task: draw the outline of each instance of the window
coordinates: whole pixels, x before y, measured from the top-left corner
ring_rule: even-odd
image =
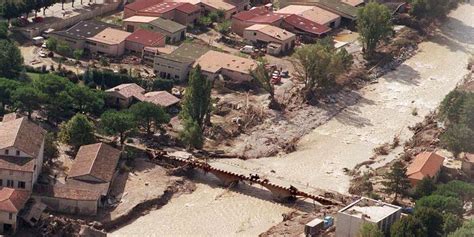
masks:
[[[4,152],[6,156],[7,155],[9,154],[9,150],[7,149],[6,148]]]
[[[14,181],[12,180],[7,180],[7,187],[9,187],[13,188],[14,186]]]
[[[13,213],[9,213],[9,219],[12,220],[13,218]]]
[[[18,156],[20,156],[20,151],[18,149],[16,152],[17,157]]]
[[[18,188],[25,189],[26,184],[24,183],[26,182],[20,181],[18,183]]]
[[[258,34],[255,32],[252,34],[255,36]]]
[[[3,179],[0,179],[0,186],[3,186]]]

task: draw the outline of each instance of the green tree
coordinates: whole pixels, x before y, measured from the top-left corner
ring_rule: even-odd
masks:
[[[474,220],[471,219],[463,224],[462,227],[459,228],[454,232],[450,234],[449,233],[449,237],[470,237],[474,236]]]
[[[428,176],[427,176],[421,180],[417,185],[415,189],[414,196],[415,198],[419,198],[430,195],[436,190],[436,186],[434,180]]]
[[[213,22],[217,22],[221,19],[220,18],[217,12],[215,11],[213,11],[209,13],[207,17],[209,17],[212,23]]]
[[[310,100],[312,99],[316,90],[320,88],[327,89],[335,84],[336,77],[341,74],[352,65],[352,56],[344,49],[337,50],[328,40],[321,40],[315,44],[302,46],[296,50],[291,61],[295,69],[297,79],[304,83],[303,91],[305,99]]]
[[[29,13],[33,10],[35,9],[36,5],[36,0],[23,0],[22,3],[23,1],[22,13],[26,14],[26,18],[30,17],[29,16]]]
[[[58,41],[55,37],[52,37],[48,38],[46,42],[46,46],[49,50],[54,51],[58,50],[57,49]]]
[[[416,208],[421,208],[423,207],[432,208],[442,213],[452,213],[458,215],[462,215],[463,211],[463,205],[461,201],[457,198],[438,195],[429,195],[431,196],[426,196],[416,201]]]
[[[471,141],[474,136],[474,131],[472,130],[464,124],[455,124],[448,127],[445,132],[441,135],[440,140],[443,145],[449,150],[453,152],[457,157],[460,153],[464,151],[469,152],[474,152],[474,143]]]
[[[365,55],[370,59],[373,55],[379,42],[385,38],[391,35],[393,28],[391,21],[391,14],[389,9],[384,5],[372,1],[367,4],[363,7],[358,9],[357,18],[357,28],[360,35],[360,40],[362,44]]]
[[[186,145],[188,149],[194,148],[201,149],[204,143],[204,138],[202,133],[202,129],[200,127],[197,123],[198,122],[188,119],[187,118],[184,122],[184,128],[182,132],[180,134],[180,138],[182,142]]]
[[[47,9],[59,1],[55,0],[43,0],[43,15],[45,15],[45,13],[46,9]]]
[[[69,121],[60,125],[59,139],[63,142],[72,146],[76,151],[80,146],[90,144],[95,142],[94,129],[93,124],[89,121],[85,115],[81,114],[77,114],[72,117]]]
[[[437,185],[437,189],[434,193],[434,194],[459,198],[465,202],[468,202],[473,201],[474,195],[474,184],[473,184],[458,180],[453,180],[445,184]]]
[[[7,40],[0,40],[0,54],[0,77],[5,77],[10,79],[14,79],[18,77],[23,69],[23,58],[19,49],[15,44]]]
[[[279,110],[281,107],[275,97],[275,93],[274,86],[271,81],[271,76],[270,72],[266,69],[263,61],[261,62],[259,62],[259,63],[255,69],[250,71],[250,74],[255,83],[256,83],[264,90],[269,93],[270,100],[269,107],[271,109]]]
[[[74,114],[73,109],[73,104],[75,103],[68,92],[75,85],[65,78],[51,74],[45,74],[41,75],[39,80],[33,80],[33,86],[43,93],[44,97],[44,109],[49,121],[56,121],[62,118],[68,118]]]
[[[414,217],[412,216],[409,216],[402,218],[395,222],[391,227],[390,232],[390,236],[393,237],[421,237],[428,236],[426,228],[422,225],[422,223]]]
[[[443,216],[443,231],[445,235],[443,236],[447,236],[450,232],[451,233],[455,231],[460,227],[461,227],[463,223],[462,224],[463,220],[461,218],[451,213],[444,213]]]
[[[62,41],[58,41],[56,48],[57,52],[62,55],[67,55],[71,54],[71,50],[70,46],[66,43]]]
[[[170,119],[169,115],[161,107],[149,102],[140,102],[135,104],[130,107],[130,111],[133,115],[135,117],[135,121],[146,130],[147,134],[151,134],[152,130],[152,125],[154,124],[156,128],[159,128],[161,124],[168,123]]]
[[[394,201],[396,201],[399,195],[404,196],[407,194],[407,190],[411,187],[410,182],[406,174],[406,168],[401,161],[396,161],[392,166],[390,171],[384,175],[384,179],[386,179],[381,183],[385,186],[384,191],[388,193],[389,194],[395,194]]]
[[[230,33],[231,27],[231,21],[229,20],[225,20],[221,22],[217,25],[217,27],[216,28],[218,32],[220,32],[221,34],[228,35],[226,34]]]
[[[376,224],[366,222],[362,224],[360,228],[358,237],[384,237],[384,233],[380,230]]]
[[[172,90],[173,86],[173,80],[160,78],[159,77],[154,80],[153,81],[151,87],[152,91],[164,90],[169,92]]]
[[[437,210],[430,208],[423,207],[419,207],[417,206],[415,210],[415,212],[414,217],[418,220],[420,221],[427,231],[427,236],[434,237],[441,237],[443,234],[443,216]]]
[[[4,5],[0,5],[1,15],[3,18],[7,19],[8,24],[9,24],[11,19],[20,16],[21,12],[17,2],[15,1],[7,0],[2,4]]]
[[[134,117],[130,112],[126,111],[114,111],[110,110],[102,114],[100,118],[100,131],[106,135],[117,136],[118,134],[120,141],[121,145],[123,145],[129,135],[133,132],[136,125]]]
[[[104,99],[104,95],[100,92],[96,91],[85,86],[74,85],[70,88],[68,92],[72,100],[72,104],[73,108],[82,113],[94,113],[99,112],[103,108],[105,104]]]
[[[84,51],[81,49],[76,49],[73,51],[73,55],[76,60],[77,61],[78,61],[82,58]]]
[[[28,86],[24,86],[17,88],[12,94],[11,99],[14,103],[14,107],[19,111],[27,113],[29,119],[30,118],[33,111],[41,108],[41,104],[42,96],[40,92],[36,89],[32,87]]]
[[[0,39],[7,39],[8,37],[8,23],[3,21],[0,21]]]
[[[11,96],[14,91],[19,87],[22,85],[17,81],[12,80],[4,78],[0,78],[0,111],[4,110],[6,105],[12,105],[13,101],[11,100]]]
[[[212,24],[212,21],[210,17],[206,16],[202,16],[198,18],[198,23],[199,25],[207,27],[208,26]]]
[[[204,76],[201,71],[201,67],[199,65],[191,71],[189,78],[188,86],[186,89],[182,105],[181,117],[185,119],[189,119],[196,122],[202,130],[206,116],[209,116],[210,111],[211,107],[211,90],[212,86],[211,81]]]
[[[44,156],[45,160],[51,162],[54,158],[58,157],[59,153],[57,142],[57,139],[54,133],[48,132],[45,137],[44,148]]]
[[[432,19],[434,18],[445,17],[449,10],[449,1],[445,0],[413,0],[411,4],[412,4],[411,12],[410,13],[414,16],[418,18],[427,18]]]

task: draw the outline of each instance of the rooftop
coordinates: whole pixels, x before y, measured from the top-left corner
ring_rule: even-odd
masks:
[[[125,8],[130,9],[134,11],[139,11],[143,9],[160,3],[164,1],[162,0],[137,0],[132,3],[125,5]]]
[[[114,27],[113,25],[99,21],[93,20],[89,20],[87,21],[82,21],[76,24],[70,28],[64,31],[62,31],[52,32],[53,36],[55,34],[64,36],[69,37],[83,39],[92,37],[99,33],[107,28]]]
[[[263,7],[256,7],[247,11],[243,11],[234,15],[234,16],[231,18],[240,20],[242,21],[246,21],[254,18],[260,16],[265,15],[271,13],[267,8]]]
[[[159,17],[143,16],[133,16],[128,18],[127,18],[122,21],[125,22],[133,22],[144,23],[148,23],[152,21],[157,19]]]
[[[142,12],[151,13],[162,14],[170,11],[176,9],[176,8],[185,3],[171,2],[162,2],[142,9],[138,11]]]
[[[433,152],[423,152],[418,154],[412,162],[407,168],[407,172],[406,173],[409,178],[414,179],[420,180],[427,176],[434,177],[443,165],[444,159],[445,158]]]
[[[340,18],[340,16],[336,14],[321,8],[317,7],[314,7],[310,9],[301,13],[300,17],[301,16],[315,22],[316,23],[320,24],[325,25],[331,22],[335,21]]]
[[[179,98],[178,98],[166,91],[153,91],[155,92],[150,92],[145,94],[145,101],[161,106],[165,108],[173,105],[179,103]]]
[[[207,46],[199,44],[188,43],[184,43],[171,53],[167,55],[160,55],[158,56],[169,60],[176,61],[192,63],[193,62],[200,57],[210,50]]]
[[[117,165],[118,161],[120,157],[120,151],[104,143],[97,143],[93,144],[81,146],[76,156],[73,164],[69,173],[69,177],[76,177],[88,175],[92,176],[104,182],[109,182],[111,181]]]
[[[285,18],[284,21],[288,24],[293,26],[294,27],[303,31],[317,35],[320,35],[328,32],[332,30],[328,27],[314,22],[307,19],[303,17],[299,16],[293,14]]]
[[[341,213],[369,221],[373,223],[377,223],[385,218],[390,215],[402,209],[401,207],[375,200],[363,197],[347,206],[338,212]]]
[[[201,8],[197,6],[186,2],[180,5],[176,8],[176,10],[189,14],[196,12],[198,12],[202,9]]]
[[[349,5],[356,7],[363,4],[364,2],[364,0],[341,0],[341,2],[342,2]]]
[[[26,118],[23,117],[12,120],[7,121],[0,124],[0,149],[2,149],[10,147],[14,147],[19,150],[34,158],[35,158],[39,155],[46,131]]]
[[[111,28],[107,28],[94,36],[89,38],[89,40],[91,40],[102,43],[110,45],[119,44],[125,41],[127,37],[131,35],[131,33],[124,31],[116,29]]]
[[[260,32],[278,40],[280,40],[284,41],[292,38],[296,36],[292,33],[278,27],[270,25],[258,24],[256,24],[246,28],[246,30],[251,30]]]
[[[141,45],[153,47],[156,46],[160,46],[161,42],[163,42],[163,39],[165,36],[157,32],[154,32],[143,29],[139,29],[127,37],[126,40],[129,41],[141,44]]]
[[[134,97],[138,99],[142,98],[143,94],[145,91],[145,89],[141,88],[141,87],[134,83],[129,83],[127,84],[122,84],[112,88],[106,90],[106,93],[115,93],[125,98],[129,98]]]
[[[274,12],[284,14],[297,14],[297,15],[301,14],[306,11],[310,10],[315,6],[299,5],[289,5],[287,6],[282,8]]]
[[[173,21],[161,18],[158,18],[150,22],[150,24],[158,28],[168,32],[171,33],[173,33],[186,29],[186,26],[185,26]]]
[[[195,61],[194,66],[200,65],[202,70],[207,72],[216,73],[220,71],[221,69],[225,69],[238,72],[245,74],[249,74],[249,71],[255,68],[257,64],[257,62],[251,59],[241,57],[225,53],[210,50]]]
[[[225,0],[201,0],[200,2],[203,4],[215,9],[221,9],[225,11],[229,11],[234,9],[237,7],[233,5],[224,1]]]
[[[6,212],[17,213],[22,209],[28,200],[30,196],[30,192],[23,190],[18,190],[6,187],[0,187],[0,211]]]
[[[357,8],[348,4],[345,3],[340,0],[281,0],[280,3],[281,6],[284,7],[291,5],[299,5],[318,6],[322,8],[337,14],[343,17],[353,20],[355,20],[357,16]]]
[[[257,16],[256,16],[248,20],[254,23],[265,24],[270,24],[278,21],[283,19],[285,15],[281,14],[273,13],[267,13],[269,14],[265,14]]]

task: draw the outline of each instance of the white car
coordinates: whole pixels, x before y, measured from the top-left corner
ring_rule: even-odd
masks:
[[[45,58],[47,57],[47,53],[46,53],[42,51],[40,51],[39,54],[40,57]]]
[[[253,53],[255,49],[254,46],[248,45],[245,46],[240,49],[240,52],[249,54]]]
[[[47,48],[47,44],[45,43],[44,42],[41,46],[41,48],[47,49],[45,48]]]

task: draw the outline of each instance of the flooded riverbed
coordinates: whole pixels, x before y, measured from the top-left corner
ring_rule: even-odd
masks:
[[[286,156],[246,161],[236,160],[226,161],[237,164],[241,167],[313,187],[328,189],[347,193],[350,178],[343,173],[343,168],[352,168],[358,163],[365,161],[373,154],[372,149],[383,143],[392,141],[394,136],[400,136],[402,142],[410,137],[412,133],[406,128],[422,120],[425,115],[436,108],[445,95],[454,88],[467,72],[465,66],[470,53],[474,52],[474,5],[464,5],[453,12],[437,37],[420,45],[420,52],[397,69],[380,79],[378,83],[367,86],[361,92],[362,99],[359,103],[346,109],[325,124],[317,128],[301,140],[297,151]],[[288,207],[272,202],[268,193],[252,187],[244,187],[243,192],[235,192],[214,186],[218,181],[204,179],[194,193],[176,198],[159,210],[153,211],[115,232],[111,236],[255,236],[282,220],[281,214],[290,211]],[[411,115],[416,109],[418,116]]]

